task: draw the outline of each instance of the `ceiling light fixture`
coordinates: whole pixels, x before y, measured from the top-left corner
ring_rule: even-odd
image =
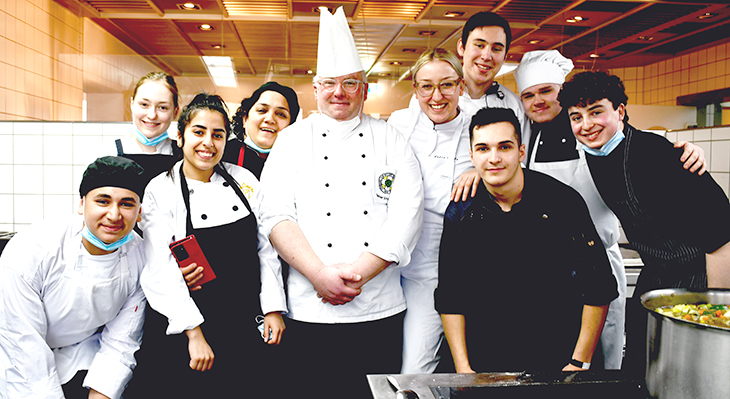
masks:
[[[640,36],[639,35],[638,40],[645,41],[650,41],[654,39],[654,37],[652,36]]]
[[[571,23],[575,23],[588,21],[587,20],[590,18],[586,18],[578,15],[566,20],[566,22]]]
[[[419,31],[419,35],[424,36],[432,36],[436,34],[438,32],[436,31],[429,30],[425,30],[423,31]]]
[[[183,10],[199,10],[201,9],[200,5],[191,2],[187,2],[182,4],[177,4],[177,7]]]
[[[528,44],[533,45],[539,44],[544,42],[544,40],[536,39],[528,41]]]
[[[451,18],[461,17],[464,16],[465,12],[460,12],[448,11],[444,13],[444,17]]]
[[[417,51],[417,49],[413,48],[406,48],[402,49],[402,52],[409,53],[416,53]]]
[[[717,13],[712,13],[708,12],[702,15],[698,16],[698,19],[706,19],[714,17],[718,15]]]
[[[198,26],[198,29],[204,31],[209,31],[214,30],[214,27],[208,24],[202,24]]]
[[[312,10],[312,12],[315,12],[320,13],[322,9],[327,9],[332,15],[334,12],[335,11],[331,8],[324,6],[317,6],[319,7],[314,7]]]
[[[237,87],[237,82],[234,65],[231,57],[225,56],[203,56],[202,59],[205,65],[206,69],[216,85],[219,87]]]
[[[219,44],[214,44],[210,46],[214,49],[221,49],[226,47],[225,45]]]
[[[588,56],[592,58],[597,58],[601,57],[601,55],[596,53],[593,53]]]
[[[402,63],[397,61],[393,61],[395,62],[390,62],[390,65],[402,65]]]

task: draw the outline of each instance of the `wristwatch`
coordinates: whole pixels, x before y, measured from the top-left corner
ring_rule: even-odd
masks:
[[[582,362],[575,359],[571,359],[569,363],[574,366],[583,369],[588,370],[590,367],[591,363],[586,362]]]

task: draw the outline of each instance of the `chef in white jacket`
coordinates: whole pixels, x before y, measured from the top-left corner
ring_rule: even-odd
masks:
[[[324,397],[371,397],[365,375],[371,373],[397,373],[400,367],[402,320],[406,305],[397,268],[408,264],[420,231],[423,217],[423,192],[418,162],[403,136],[385,123],[363,114],[362,109],[367,93],[364,70],[341,7],[332,15],[323,7],[321,12],[317,74],[314,80],[314,92],[320,114],[311,116],[284,129],[273,147],[261,176],[261,223],[281,257],[291,266],[288,281],[288,333],[296,388],[305,392],[309,387]]]
[[[134,355],[141,343],[146,301],[139,283],[139,276],[145,261],[142,241],[133,229],[141,214],[141,199],[143,191],[142,168],[133,161],[118,157],[101,157],[86,169],[80,187],[81,201],[78,214],[70,220],[43,222],[17,234],[7,245],[0,259],[0,398],[55,398],[87,396],[91,398],[120,398],[136,364]],[[88,370],[84,379],[81,370]]]
[[[404,323],[404,340],[402,374],[434,373],[439,360],[438,353],[443,336],[441,318],[434,308],[434,293],[438,280],[438,256],[445,211],[450,201],[450,195],[454,181],[466,171],[473,169],[469,152],[469,129],[470,117],[458,107],[462,91],[463,68],[456,55],[442,48],[434,48],[423,53],[412,67],[414,94],[408,108],[393,112],[387,123],[404,133],[419,162],[424,184],[424,220],[422,232],[409,265],[400,269],[402,286],[406,297],[407,307]]]

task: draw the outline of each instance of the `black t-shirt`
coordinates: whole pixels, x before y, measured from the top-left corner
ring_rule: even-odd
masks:
[[[525,185],[521,201],[513,206],[510,212],[503,212],[482,184],[475,197],[465,202],[451,203],[446,211],[439,258],[439,285],[435,294],[437,312],[448,314],[463,314],[466,319],[467,350],[472,368],[478,371],[560,370],[569,361],[579,335],[583,305],[605,305],[617,297],[616,283],[604,248],[591,220],[585,203],[575,190],[542,173],[525,170]]]

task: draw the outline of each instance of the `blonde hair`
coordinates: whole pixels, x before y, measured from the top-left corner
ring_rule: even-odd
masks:
[[[416,75],[421,68],[428,63],[436,60],[449,63],[461,80],[464,77],[463,70],[461,63],[457,56],[450,51],[442,48],[434,48],[425,51],[421,55],[412,68],[412,78],[415,85]]]

